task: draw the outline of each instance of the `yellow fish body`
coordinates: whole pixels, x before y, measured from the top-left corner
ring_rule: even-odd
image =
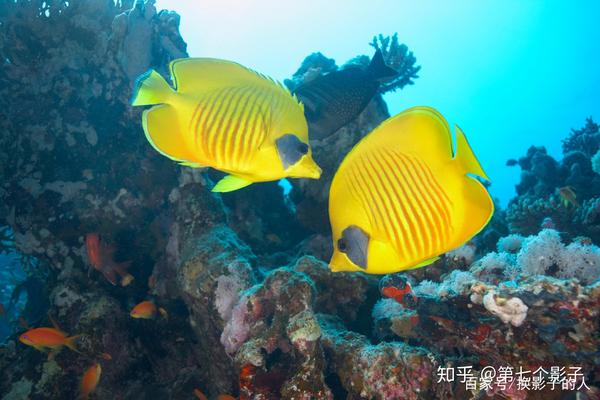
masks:
[[[143,113],[142,121],[144,131],[149,142],[160,153],[184,165],[192,167],[212,167],[230,174],[217,183],[213,191],[226,192],[244,187],[254,182],[278,180],[287,177],[319,178],[321,170],[313,160],[308,138],[308,130],[302,104],[282,85],[234,62],[207,58],[178,59],[170,63],[170,73],[176,89],[171,88],[165,80],[155,71],[148,71],[137,80],[132,102],[133,106],[156,105]]]
[[[489,180],[472,151],[462,131],[456,126],[456,150],[453,157],[451,132],[446,120],[434,108],[416,107],[390,118],[361,140],[344,159],[335,175],[330,190],[329,209],[334,251],[330,264],[331,271],[361,271],[374,274],[386,274],[428,265],[433,262],[443,253],[460,246],[483,229],[490,219],[494,209],[493,201],[485,188],[473,175]]]

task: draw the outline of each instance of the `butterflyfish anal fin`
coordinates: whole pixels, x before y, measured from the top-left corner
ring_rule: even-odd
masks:
[[[152,146],[161,154],[175,161],[194,162],[194,157],[189,151],[184,140],[184,134],[181,130],[176,113],[175,108],[169,105],[160,105],[144,111],[142,118],[143,129],[147,139]]]
[[[478,176],[487,180],[487,181],[491,181],[490,179],[484,171],[470,146],[464,133],[458,126],[455,126],[456,146],[456,150],[455,159],[463,165],[466,172]]]
[[[180,165],[192,168],[197,168],[199,169],[204,168],[208,168],[208,166],[199,163],[193,162],[183,161],[178,163],[180,164]]]
[[[441,256],[436,256],[421,262],[411,267],[405,269],[408,270],[412,270],[424,267],[432,264],[437,261],[440,257]]]
[[[229,192],[237,190],[248,186],[253,183],[253,182],[243,178],[233,175],[227,175],[218,182],[212,190],[214,192]]]

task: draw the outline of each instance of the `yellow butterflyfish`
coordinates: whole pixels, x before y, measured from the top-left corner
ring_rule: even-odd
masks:
[[[374,274],[386,274],[429,265],[442,254],[463,244],[483,229],[490,219],[494,210],[493,202],[485,187],[476,177],[489,180],[475,156],[460,128],[455,129],[456,147],[453,153],[451,131],[444,117],[433,108],[415,106],[387,120],[360,141],[345,158],[335,175],[330,189],[329,210],[334,250],[330,263],[331,271],[361,271]]]
[[[224,192],[236,190],[257,182],[278,180],[286,177],[319,179],[321,170],[312,158],[312,153],[308,138],[308,130],[302,104],[282,85],[256,72],[230,61],[207,58],[189,58],[172,61],[169,66],[174,89],[155,71],[151,70],[138,78],[132,101],[133,106],[155,105],[143,113],[142,121],[144,131],[149,142],[158,152],[186,166],[195,167],[212,167],[229,174],[214,186],[213,191]]]

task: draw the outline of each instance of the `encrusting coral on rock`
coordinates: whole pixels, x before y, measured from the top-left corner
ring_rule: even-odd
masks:
[[[382,94],[412,84],[419,70],[414,55],[395,36],[375,38],[372,44],[399,75],[385,82],[357,118],[330,136],[312,144],[315,158],[324,171],[320,180],[294,180],[291,187],[274,182],[254,185],[234,193],[214,194],[209,189],[223,174],[179,166],[156,153],[148,144],[140,125],[140,111],[128,105],[135,78],[149,68],[166,74],[169,61],[187,55],[177,13],[157,10],[153,0],[122,1],[82,0],[65,1],[20,0],[0,3],[0,196],[0,252],[16,252],[25,277],[14,289],[10,307],[22,316],[0,348],[0,392],[4,399],[76,398],[82,372],[95,362],[102,365],[102,375],[92,399],[188,399],[201,391],[213,399],[226,392],[241,399],[376,399],[523,398],[523,391],[499,387],[466,389],[462,383],[444,381],[439,374],[447,367],[468,365],[478,374],[487,366],[579,366],[590,390],[539,391],[550,400],[568,392],[575,396],[592,396],[599,386],[600,242],[600,176],[598,172],[599,127],[590,120],[563,142],[564,159],[556,161],[542,148],[532,147],[520,161],[522,179],[506,213],[498,209],[489,227],[470,242],[450,252],[429,267],[385,277],[355,273],[332,273],[326,264],[333,250],[327,222],[327,195],[332,176],[345,154],[365,135],[390,115]],[[16,340],[19,334],[33,327],[50,327],[54,324],[77,338],[76,351],[65,349],[51,357]],[[369,63],[369,56],[358,56],[342,67],[320,53],[312,53],[286,84],[291,89],[332,71]],[[108,262],[113,269],[126,264],[133,280],[110,282],[101,272]],[[129,311],[140,302],[152,303],[161,313],[145,318],[132,318]],[[96,238],[102,245],[94,250],[86,238]]]

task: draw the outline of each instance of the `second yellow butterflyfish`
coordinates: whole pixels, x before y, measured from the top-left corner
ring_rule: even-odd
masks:
[[[335,175],[330,189],[329,210],[334,249],[330,264],[331,271],[360,271],[376,274],[387,274],[431,264],[442,254],[463,244],[483,229],[490,219],[494,210],[493,202],[485,187],[476,177],[489,180],[472,151],[462,131],[455,127],[456,146],[453,152],[451,131],[444,117],[434,109],[426,107],[415,107],[390,118],[361,140],[344,159]]]
[[[225,192],[236,190],[255,182],[272,181],[287,177],[319,179],[321,170],[312,158],[312,153],[308,138],[308,130],[302,104],[282,85],[256,72],[230,61],[207,58],[188,58],[176,60],[170,63],[170,72],[175,88],[171,87],[156,71],[151,70],[138,78],[132,100],[134,106],[155,105],[143,113],[143,129],[150,144],[160,153],[184,165],[192,167],[212,167],[229,174],[215,185],[212,191]]]

